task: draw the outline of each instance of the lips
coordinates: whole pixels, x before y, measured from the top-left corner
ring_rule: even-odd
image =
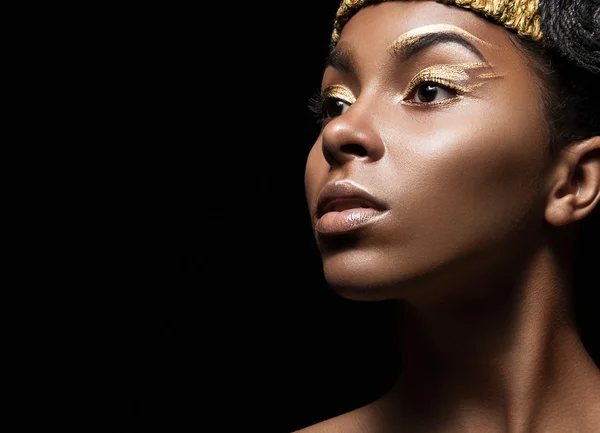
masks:
[[[341,181],[325,185],[319,197],[316,209],[316,222],[315,227],[318,233],[325,235],[330,235],[346,233],[363,227],[375,221],[388,210],[387,205],[372,195],[364,188],[350,181]]]
[[[322,207],[322,211],[319,216],[322,216],[327,213],[332,212],[339,212],[344,211],[349,209],[370,208],[376,208],[375,204],[369,200],[361,198],[355,197],[339,197],[332,199],[325,202]]]

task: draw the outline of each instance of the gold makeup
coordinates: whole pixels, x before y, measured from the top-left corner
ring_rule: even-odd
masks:
[[[541,17],[538,11],[538,0],[437,0],[443,3],[450,5],[464,8],[486,17],[509,29],[517,32],[519,36],[536,41],[542,40],[543,36],[541,29]],[[386,0],[342,0],[336,13],[331,40],[333,46],[337,43],[345,25],[358,10],[370,4],[380,3]]]
[[[485,84],[485,80],[493,79],[502,77],[504,74],[492,72],[479,73],[475,77],[471,78],[469,72],[484,69],[491,69],[490,65],[486,63],[463,63],[459,64],[440,64],[431,66],[422,70],[411,79],[401,97],[401,103],[410,105],[439,104],[452,102],[456,98],[447,98],[432,102],[416,102],[408,99],[421,84],[428,83],[439,84],[450,89],[457,93],[457,96],[469,93]]]
[[[338,99],[343,101],[349,104],[353,104],[356,100],[356,99],[350,90],[342,86],[336,85],[332,85],[334,86],[329,86],[322,91],[321,94],[323,99],[328,98]]]
[[[407,47],[413,44],[425,35],[432,33],[438,34],[442,33],[452,33],[457,34],[470,41],[492,48],[498,48],[497,46],[481,39],[467,31],[457,26],[449,24],[431,24],[413,29],[401,35],[389,46],[388,50],[395,53],[402,52]]]
[[[502,76],[505,74],[493,73],[484,73],[479,75],[476,77],[483,79],[493,78],[497,78]]]

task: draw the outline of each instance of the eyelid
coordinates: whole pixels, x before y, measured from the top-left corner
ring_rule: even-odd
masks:
[[[356,99],[350,90],[342,86],[337,85],[333,86],[329,86],[322,91],[322,99],[328,98],[332,98],[341,100],[349,104],[353,104],[356,100]]]
[[[468,63],[466,64],[441,64],[431,66],[422,70],[413,77],[407,86],[407,88],[402,96],[402,100],[405,100],[408,96],[412,94],[417,86],[425,82],[433,82],[447,87],[455,91],[459,94],[464,94],[470,92],[482,84],[468,85],[464,84],[469,80],[469,75],[466,71],[470,69],[487,68],[492,68],[488,63]]]

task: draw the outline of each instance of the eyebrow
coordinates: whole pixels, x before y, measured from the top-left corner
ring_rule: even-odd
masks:
[[[330,53],[327,58],[325,64],[325,68],[330,66],[342,72],[349,74],[354,74],[356,70],[353,59],[353,55],[350,49],[346,48],[341,48],[335,47]]]
[[[475,54],[482,62],[489,63],[485,57],[481,52],[471,41],[490,47],[495,47],[495,46],[478,38],[465,30],[452,25],[431,25],[412,30],[398,37],[390,46],[388,51],[397,57],[403,62],[423,51],[437,44],[450,42],[459,44]]]

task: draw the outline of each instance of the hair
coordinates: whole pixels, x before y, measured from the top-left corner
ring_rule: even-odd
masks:
[[[600,112],[596,109],[600,96],[600,50],[600,3],[596,0],[540,0],[539,10],[544,38],[542,42],[534,41],[514,36],[512,39],[520,50],[524,51],[531,67],[541,80],[545,116],[547,121],[548,143],[548,150],[551,155],[555,155],[572,143],[594,136],[600,135]]]
[[[548,142],[547,151],[552,158],[564,149],[582,140],[595,136],[600,136],[600,34],[600,0],[539,0],[539,10],[544,38],[540,43],[514,36],[513,41],[524,53],[542,86],[543,110],[547,124]],[[600,290],[600,281],[594,273],[598,265],[594,261],[594,252],[600,243],[600,210],[597,206],[592,212],[580,221],[579,234],[574,245],[574,282],[573,303],[576,323],[584,345],[600,368],[600,346],[596,343],[592,344],[592,332],[594,328],[595,304],[590,298]]]

